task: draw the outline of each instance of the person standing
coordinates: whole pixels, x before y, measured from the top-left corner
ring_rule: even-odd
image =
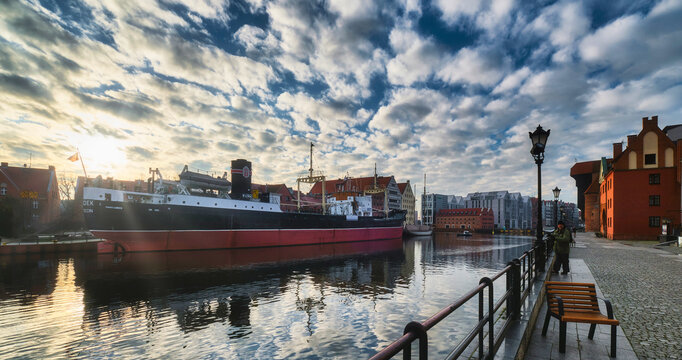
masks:
[[[569,262],[570,244],[572,240],[571,232],[565,228],[565,225],[563,221],[558,221],[557,228],[552,234],[555,240],[554,245],[554,249],[556,256],[553,269],[553,273],[557,273],[561,267],[563,276],[569,272]]]

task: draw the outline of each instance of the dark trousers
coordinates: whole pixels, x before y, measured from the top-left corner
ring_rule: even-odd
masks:
[[[558,272],[560,268],[563,268],[563,272],[569,272],[569,254],[564,254],[556,253],[555,258],[553,269],[554,272]]]

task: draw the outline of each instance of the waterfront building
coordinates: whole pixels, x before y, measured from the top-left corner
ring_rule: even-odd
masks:
[[[519,193],[510,193],[507,191],[492,191],[490,192],[481,192],[469,193],[464,200],[465,208],[491,208],[495,216],[495,229],[530,229],[532,222],[532,206],[529,196],[523,196]]]
[[[558,221],[563,221],[566,227],[571,230],[579,224],[579,212],[576,204],[562,201],[555,202],[554,200],[543,200],[543,209],[542,213],[544,226],[548,228],[556,228]],[[557,222],[555,223],[555,210]],[[555,203],[557,208],[555,209]]]
[[[329,195],[342,192],[360,195],[372,195],[372,200],[373,216],[379,216],[384,215],[387,203],[388,210],[401,210],[402,195],[393,176],[373,176],[371,177],[354,178],[348,177],[341,179],[325,181],[325,193]],[[322,193],[322,182],[316,182],[307,194],[317,197],[321,197]],[[376,188],[385,190],[386,196],[384,192],[378,193],[371,193],[376,184]]]
[[[401,196],[401,209],[406,211],[406,217],[405,224],[411,225],[416,223],[415,207],[416,199],[409,180],[405,183],[397,183]]]
[[[465,208],[466,206],[465,199],[466,198],[462,196],[450,195],[448,197],[448,209],[458,209]]]
[[[60,212],[60,199],[58,183],[54,166],[50,166],[46,169],[32,168],[25,165],[21,167],[9,166],[8,162],[1,162],[0,167],[0,232],[7,236],[29,231],[33,232],[42,229],[48,224],[58,219]]]
[[[268,193],[279,194],[280,198],[280,209],[284,212],[297,212],[297,201],[291,188],[288,187],[284,184],[268,184],[264,185],[251,183],[253,184],[251,185],[252,191],[256,190],[260,193]]]
[[[574,164],[570,171],[570,175],[575,179],[577,188],[577,206],[580,210],[581,218],[585,225],[585,231],[592,232],[600,232],[599,201],[599,176],[602,160],[596,160],[594,161],[581,162]],[[603,158],[607,166],[611,164],[612,159]]]
[[[489,233],[493,231],[494,227],[494,214],[492,209],[482,208],[461,208],[457,209],[443,209],[438,212],[435,222],[434,229],[438,231],[456,231],[467,230],[473,232],[484,232]]]
[[[436,194],[430,193],[432,194],[423,194],[421,204],[422,210],[422,225],[432,226],[435,222],[435,218],[440,210],[448,209],[448,195]]]
[[[653,240],[663,233],[670,233],[680,225],[680,160],[682,152],[682,141],[680,141],[680,125],[666,127],[667,134],[659,128],[657,115],[650,119],[645,116],[642,120],[642,130],[636,135],[628,135],[625,150],[622,143],[613,143],[613,159],[610,163],[605,157],[599,161],[598,178],[584,191],[586,228],[598,224],[598,231],[610,239],[640,239]],[[597,219],[589,219],[596,217],[590,212],[598,206]]]

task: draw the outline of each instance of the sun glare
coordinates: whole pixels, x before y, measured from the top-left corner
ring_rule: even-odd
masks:
[[[125,154],[121,149],[122,144],[120,140],[114,139],[107,137],[88,137],[83,139],[78,143],[78,147],[86,167],[94,172],[104,175],[111,175],[114,170],[125,166],[126,160]]]

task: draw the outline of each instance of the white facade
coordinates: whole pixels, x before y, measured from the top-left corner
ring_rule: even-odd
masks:
[[[448,196],[440,194],[423,194],[422,197],[422,224],[425,225],[430,226],[434,223],[434,219],[438,212],[443,209],[448,209]]]
[[[523,196],[519,193],[510,193],[507,191],[494,191],[492,192],[481,192],[471,193],[466,196],[464,202],[466,208],[488,208],[493,210],[495,222],[495,228],[500,229],[530,229],[532,226],[532,205],[528,196]]]
[[[370,216],[372,215],[372,196],[361,196],[355,197],[349,196],[347,200],[338,200],[334,197],[331,197],[327,200],[328,204],[328,210],[331,215],[347,215]],[[357,211],[353,212],[353,203],[355,200],[357,204]]]

